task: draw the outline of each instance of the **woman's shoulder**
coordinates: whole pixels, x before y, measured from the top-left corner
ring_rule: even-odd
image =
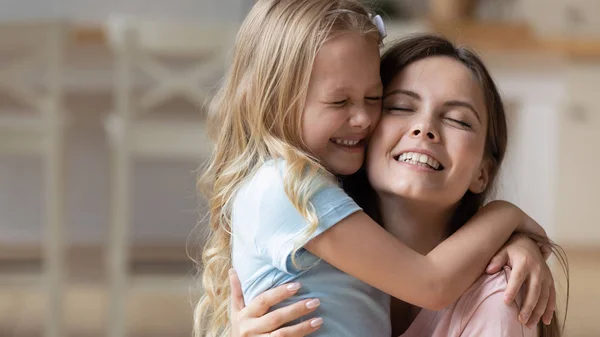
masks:
[[[461,312],[463,319],[472,316],[476,311],[481,309],[481,305],[485,304],[486,309],[496,307],[500,311],[505,311],[508,307],[504,302],[504,293],[508,285],[508,279],[510,275],[510,270],[506,268],[494,274],[484,274],[466,291],[454,305],[455,309]],[[519,303],[514,304],[519,305]]]
[[[466,291],[462,298],[471,301],[476,301],[483,300],[490,295],[500,292],[504,292],[508,284],[508,280],[510,276],[510,268],[506,267],[504,269],[494,274],[484,274]]]
[[[520,296],[512,303],[506,304],[504,301],[504,293],[508,285],[508,280],[510,276],[510,269],[506,268],[500,272],[490,275],[486,274],[480,277],[465,293],[456,303],[454,312],[459,314],[460,318],[460,325],[463,332],[462,336],[474,336],[478,335],[495,336],[537,336],[537,328],[529,329],[521,324],[518,319],[521,302]]]

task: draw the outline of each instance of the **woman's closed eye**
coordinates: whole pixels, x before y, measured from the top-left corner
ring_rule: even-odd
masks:
[[[458,126],[462,128],[471,129],[473,128],[473,125],[470,123],[464,120],[459,119],[450,117],[446,117],[445,119],[450,123],[454,125]]]
[[[415,109],[409,106],[389,106],[384,109],[392,113],[400,114],[414,112],[415,110]]]

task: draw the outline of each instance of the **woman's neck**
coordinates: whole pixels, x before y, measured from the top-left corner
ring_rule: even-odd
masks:
[[[445,239],[451,218],[456,208],[454,207],[445,208],[421,202],[408,200],[396,196],[379,194],[379,206],[382,223],[388,232],[414,250],[424,255],[427,254]],[[390,308],[390,314],[393,336],[399,336],[405,332],[419,313],[420,309],[393,297]]]
[[[445,207],[417,201],[408,200],[397,196],[385,194],[379,194],[379,205],[382,218],[381,220],[387,231],[414,250],[422,254],[427,254],[445,239],[452,215],[455,210],[455,206]]]

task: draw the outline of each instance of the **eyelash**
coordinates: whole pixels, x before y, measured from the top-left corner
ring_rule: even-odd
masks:
[[[409,112],[413,112],[414,110],[409,108],[395,107],[387,107],[389,108],[385,108],[389,111],[398,111]]]
[[[473,125],[467,122],[451,118],[446,117],[446,120],[456,123],[462,126],[467,128],[472,129]],[[414,112],[414,110],[409,108],[395,107],[390,107],[386,109],[389,111],[395,111],[410,112]]]
[[[339,106],[343,106],[348,103],[349,100],[347,99],[343,100],[330,103],[333,105]],[[378,97],[365,97],[365,99],[374,103],[375,102],[381,101],[382,97],[380,96],[376,96]]]
[[[472,128],[472,124],[459,120],[458,120],[451,118],[445,118],[448,120],[456,123],[464,127],[466,127],[470,129]]]

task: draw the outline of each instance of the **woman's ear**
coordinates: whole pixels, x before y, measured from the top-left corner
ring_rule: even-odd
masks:
[[[469,191],[475,194],[479,194],[485,191],[487,187],[489,182],[491,169],[492,165],[490,161],[486,159],[481,162],[480,168],[476,175],[474,175],[473,179],[469,187]]]

